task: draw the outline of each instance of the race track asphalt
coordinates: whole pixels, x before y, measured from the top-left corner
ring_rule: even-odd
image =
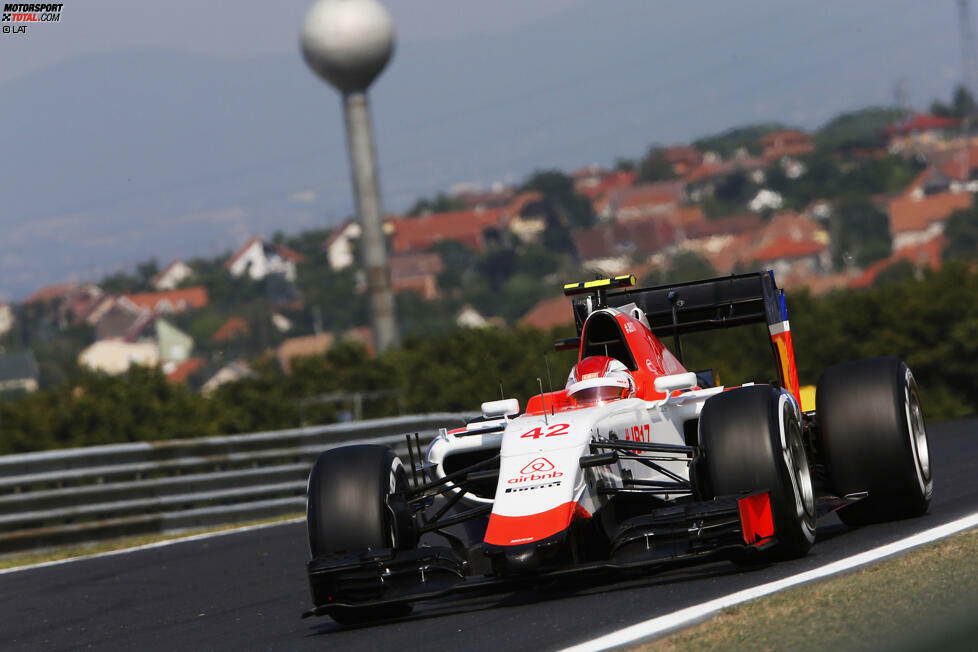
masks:
[[[327,618],[299,619],[310,605],[304,566],[308,553],[303,523],[287,524],[113,556],[89,559],[0,575],[0,648],[7,650],[115,649],[356,650],[551,650],[577,643],[646,619],[825,564],[978,511],[978,419],[933,425],[929,428],[935,476],[935,497],[928,516],[850,531],[831,515],[819,522],[819,539],[811,554],[802,559],[744,572],[722,561],[611,584],[479,598],[449,599],[419,605],[411,617],[361,628],[344,629]]]

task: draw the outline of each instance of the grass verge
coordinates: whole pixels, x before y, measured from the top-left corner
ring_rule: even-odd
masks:
[[[904,555],[836,578],[802,586],[725,610],[710,620],[635,648],[639,650],[671,651],[700,650],[756,650],[953,649],[972,649],[978,639],[978,531],[970,531],[911,551]]]
[[[14,568],[48,562],[58,561],[116,551],[167,541],[175,541],[203,534],[230,531],[258,525],[272,524],[302,517],[303,513],[296,513],[271,518],[168,534],[156,534],[127,537],[88,544],[81,544],[53,549],[12,555],[0,558],[0,570]]]

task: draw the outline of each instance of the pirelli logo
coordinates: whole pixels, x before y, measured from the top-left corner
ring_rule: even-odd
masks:
[[[528,486],[508,487],[505,489],[505,493],[514,493],[530,491],[549,488],[559,486],[563,482],[559,480],[553,482],[542,484]]]

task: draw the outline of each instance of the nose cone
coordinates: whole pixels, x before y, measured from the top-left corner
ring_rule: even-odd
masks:
[[[383,70],[392,55],[395,38],[393,20],[385,8],[376,0],[318,0],[307,12],[300,31],[300,45],[306,62],[316,73],[343,93],[365,90]]]

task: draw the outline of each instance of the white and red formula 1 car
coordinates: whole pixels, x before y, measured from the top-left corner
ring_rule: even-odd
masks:
[[[534,396],[522,412],[516,398],[482,403],[482,417],[459,429],[442,430],[424,455],[411,447],[408,467],[386,446],[358,445],[329,449],[315,463],[308,483],[307,520],[312,559],[308,564],[314,607],[307,615],[329,615],[342,624],[407,614],[415,600],[463,591],[486,591],[537,583],[579,573],[634,571],[703,556],[726,557],[736,562],[804,556],[815,540],[816,517],[833,510],[849,525],[923,515],[933,494],[927,438],[914,377],[898,358],[877,358],[835,365],[822,373],[817,390],[817,411],[803,413],[784,295],[768,271],[637,290],[631,276],[567,285],[564,293],[572,296],[579,337],[557,344],[580,351],[566,388]],[[767,324],[778,374],[777,382],[730,387],[712,386],[712,372],[691,373],[682,366],[682,335],[754,323]],[[675,337],[675,356],[658,339],[667,335]]]

